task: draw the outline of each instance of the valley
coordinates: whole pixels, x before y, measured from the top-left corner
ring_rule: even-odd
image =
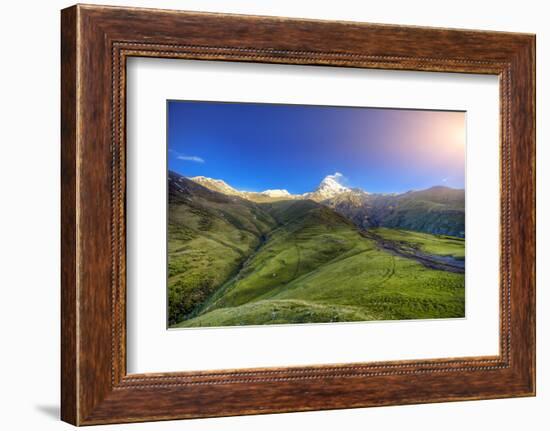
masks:
[[[375,240],[380,247],[397,255],[415,260],[428,268],[459,273],[463,274],[465,269],[464,250],[464,239],[440,235],[434,235],[402,230],[385,228],[374,228],[367,231],[362,231],[361,234],[366,237]]]
[[[169,180],[168,250],[168,301],[169,327],[196,327],[410,319],[464,317],[464,232],[462,191],[436,189],[399,195],[374,195],[333,185],[330,178],[315,191],[306,195],[291,195],[285,190],[271,190],[259,193],[241,192],[220,181],[202,177],[195,181],[170,171]]]

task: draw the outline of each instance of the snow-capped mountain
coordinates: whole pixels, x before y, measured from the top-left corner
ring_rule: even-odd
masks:
[[[335,174],[326,176],[322,181],[316,191],[316,192],[327,195],[331,195],[333,196],[340,193],[350,190],[349,188],[342,185],[340,181],[342,181],[343,177],[342,173],[336,172]]]
[[[243,192],[240,191],[230,186],[224,181],[220,179],[215,179],[207,177],[201,176],[196,176],[194,177],[190,177],[189,179],[211,190],[219,192],[228,195],[243,196]]]
[[[303,195],[302,194],[303,198],[311,199],[317,201],[323,201],[334,197],[342,193],[349,192],[351,189],[341,184],[343,177],[342,173],[337,172],[333,174],[326,176],[321,182],[317,188],[314,192],[307,193]]]
[[[344,177],[341,173],[337,172],[333,174],[326,176],[315,190],[315,191],[297,195],[290,194],[286,189],[270,189],[259,192],[252,192],[240,191],[230,186],[224,181],[220,179],[215,179],[202,176],[190,177],[189,179],[211,190],[228,195],[240,197],[253,200],[278,199],[310,199],[319,202],[336,197],[341,194],[351,192],[356,189],[351,189],[341,184]],[[367,193],[362,191],[360,193]]]
[[[277,200],[284,199],[294,199],[298,197],[297,195],[292,195],[285,189],[270,189],[260,192],[255,192],[241,191],[231,186],[221,179],[217,179],[201,176],[196,176],[194,177],[189,177],[189,179],[198,184],[211,190],[231,196],[236,196],[255,201],[263,201],[275,199]]]
[[[292,195],[285,189],[270,189],[262,192],[260,192],[260,194],[275,198],[280,197],[290,197],[294,196]]]

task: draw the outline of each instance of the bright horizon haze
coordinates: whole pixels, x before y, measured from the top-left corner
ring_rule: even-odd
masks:
[[[287,189],[292,195],[313,191],[325,176],[342,173],[341,181],[343,185],[373,193],[397,193],[440,185],[463,189],[465,172],[465,112],[357,107],[182,101],[167,101],[168,116],[168,168],[188,177],[204,176],[222,180],[239,190],[259,192],[268,189]]]

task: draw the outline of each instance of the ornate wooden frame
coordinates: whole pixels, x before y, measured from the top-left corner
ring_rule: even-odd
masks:
[[[110,7],[77,5],[62,11],[62,95],[62,386],[61,419],[77,425],[374,406],[535,395],[535,35],[382,25]],[[500,355],[493,357],[472,357],[429,360],[257,369],[127,375],[125,362],[125,67],[128,56],[138,56],[233,61],[492,74],[500,76],[501,136],[501,306]]]

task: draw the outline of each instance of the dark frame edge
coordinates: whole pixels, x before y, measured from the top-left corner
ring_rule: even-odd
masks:
[[[74,425],[79,425],[78,390],[78,376],[77,281],[77,127],[77,101],[78,97],[77,72],[78,55],[77,51],[78,5],[61,10],[61,173],[61,329],[61,399],[60,416],[62,420]]]
[[[527,396],[536,397],[537,393],[536,382],[536,34],[527,35],[526,47],[520,54],[523,58],[518,61],[527,69],[525,75],[531,79],[526,79],[527,97],[525,102],[529,107],[531,122],[525,121],[524,127],[526,131],[527,139],[526,151],[528,155],[528,165],[529,175],[526,175],[529,185],[527,198],[529,202],[527,206],[531,215],[529,222],[528,233],[526,240],[529,244],[525,252],[529,259],[529,286],[525,288],[528,297],[529,311],[526,317],[528,328],[528,342],[530,346],[528,350],[529,361]]]
[[[511,218],[514,234],[511,258],[511,278],[514,288],[512,292],[512,313],[516,323],[512,331],[515,342],[511,357],[514,379],[518,386],[520,392],[514,396],[529,397],[536,397],[536,34],[521,34],[520,43],[510,58],[510,72],[512,82],[510,92],[513,101],[511,110],[512,118],[510,133],[512,141],[511,150],[512,158],[511,180],[512,186]]]

